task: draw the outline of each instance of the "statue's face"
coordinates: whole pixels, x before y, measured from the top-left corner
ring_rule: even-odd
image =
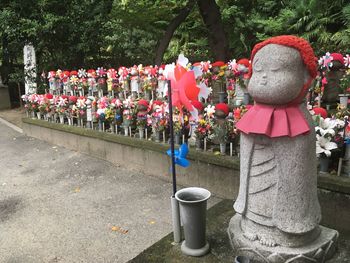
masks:
[[[301,58],[298,50],[280,45],[270,44],[261,49],[257,52],[252,63],[252,76],[249,82],[248,91],[256,102],[267,104],[285,104],[291,101],[297,97],[301,91],[309,76],[305,66]]]

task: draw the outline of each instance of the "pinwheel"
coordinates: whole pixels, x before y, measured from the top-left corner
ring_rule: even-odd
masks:
[[[176,164],[183,167],[187,167],[191,164],[190,163],[186,158],[186,157],[188,153],[188,147],[185,143],[181,145],[178,150],[174,150],[175,161],[175,165]],[[171,156],[171,150],[170,148],[167,152],[168,155]]]

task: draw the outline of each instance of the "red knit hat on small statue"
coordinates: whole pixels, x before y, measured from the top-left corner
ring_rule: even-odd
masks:
[[[317,74],[317,66],[315,57],[314,52],[309,42],[302,38],[291,35],[281,35],[283,36],[278,36],[270,38],[262,42],[255,45],[252,51],[251,58],[251,62],[249,71],[250,77],[252,74],[252,64],[255,56],[258,51],[267,45],[272,44],[280,45],[293,48],[299,51],[301,58],[307,69],[309,73],[310,77],[303,87],[298,97],[293,100],[294,103],[300,102],[304,97],[307,91],[313,80]]]
[[[319,115],[323,118],[325,118],[323,119],[327,118],[328,113],[327,113],[326,109],[320,107],[316,107],[312,109],[314,111],[315,115]]]
[[[217,61],[213,63],[212,62],[212,67],[221,67],[226,65],[226,63],[222,61]]]
[[[248,68],[249,68],[250,64],[249,60],[247,58],[243,58],[239,60],[238,59],[237,64],[243,65]]]
[[[229,108],[227,104],[225,103],[220,103],[215,105],[215,110],[219,110],[225,113],[226,117],[229,113]]]
[[[332,58],[333,56],[333,61],[337,61],[343,65],[345,64],[344,62],[344,58],[342,54],[338,53],[332,53],[330,54]]]
[[[146,109],[149,105],[148,101],[143,99],[141,99],[138,101],[138,105],[141,105],[146,107]]]

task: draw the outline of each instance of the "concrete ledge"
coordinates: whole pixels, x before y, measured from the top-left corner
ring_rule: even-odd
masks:
[[[161,143],[113,134],[72,126],[64,125],[35,119],[23,118],[23,130],[29,136],[35,137],[66,148],[84,153],[106,160],[114,164],[139,171],[149,175],[160,177],[170,181],[170,160],[165,153],[169,149],[169,145]],[[220,156],[207,152],[202,152],[190,149],[188,157],[191,161],[191,166],[185,169],[180,167],[177,168],[177,179],[180,184],[187,186],[198,186],[206,188],[218,196],[225,198],[231,199],[236,197],[238,193],[239,181],[239,162],[238,157]],[[323,174],[318,176],[318,188],[342,194],[350,195],[350,178],[332,176],[328,174]]]
[[[170,148],[168,144],[158,143],[151,141],[91,130],[78,127],[52,123],[41,120],[27,118],[23,118],[23,130],[26,135],[43,140],[53,144],[84,153],[106,160],[114,164],[142,172],[148,175],[156,176],[171,182],[170,167],[170,158],[166,155],[166,151]],[[190,149],[187,159],[191,160],[191,165],[187,168],[177,167],[177,180],[179,184],[187,186],[197,186],[206,188],[214,194],[221,197],[232,199],[238,194],[239,178],[239,162],[237,158],[226,156],[217,156],[212,153],[206,152],[202,152]]]
[[[350,178],[348,177],[344,177],[327,174],[319,174],[318,179],[318,188],[331,191],[350,195]]]

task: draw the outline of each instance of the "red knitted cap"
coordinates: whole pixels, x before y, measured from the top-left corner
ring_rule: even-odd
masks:
[[[248,59],[244,58],[243,58],[239,60],[238,60],[237,64],[239,64],[243,65],[248,68],[249,68],[250,64]]]
[[[253,61],[255,54],[261,49],[265,46],[269,44],[275,44],[293,48],[299,51],[301,57],[309,73],[310,78],[304,86],[302,90],[296,99],[294,99],[292,103],[295,102],[300,102],[305,95],[312,81],[317,75],[317,66],[315,57],[314,52],[309,42],[302,38],[291,35],[281,35],[283,36],[278,36],[270,38],[262,42],[255,45],[252,52],[251,57],[251,62]],[[252,63],[251,63],[250,68],[249,75],[252,76]]]
[[[53,95],[49,93],[48,93],[44,95],[47,97],[45,98],[49,99],[53,99]]]
[[[153,103],[153,105],[159,105],[159,106],[163,104],[163,102],[159,100],[154,100]]]
[[[226,63],[222,61],[217,61],[213,63],[212,66],[213,67],[221,67],[226,65]]]
[[[149,105],[148,101],[143,99],[142,99],[138,101],[138,105],[142,105],[146,107],[150,106]]]
[[[227,104],[225,103],[218,103],[220,104],[216,104],[215,107],[216,110],[220,110],[224,112],[226,116],[227,115],[229,114],[229,108]]]
[[[325,117],[326,119],[328,114],[326,110],[326,109],[320,107],[316,107],[314,108],[313,109],[313,110],[315,114],[315,115],[319,115],[325,119]]]
[[[330,55],[332,56],[334,61],[338,61],[339,62],[343,65],[345,64],[344,62],[344,58],[342,54],[338,53],[331,53]]]
[[[77,102],[77,97],[75,96],[69,96],[69,101],[75,103]],[[62,97],[63,97],[63,96],[62,95]]]

